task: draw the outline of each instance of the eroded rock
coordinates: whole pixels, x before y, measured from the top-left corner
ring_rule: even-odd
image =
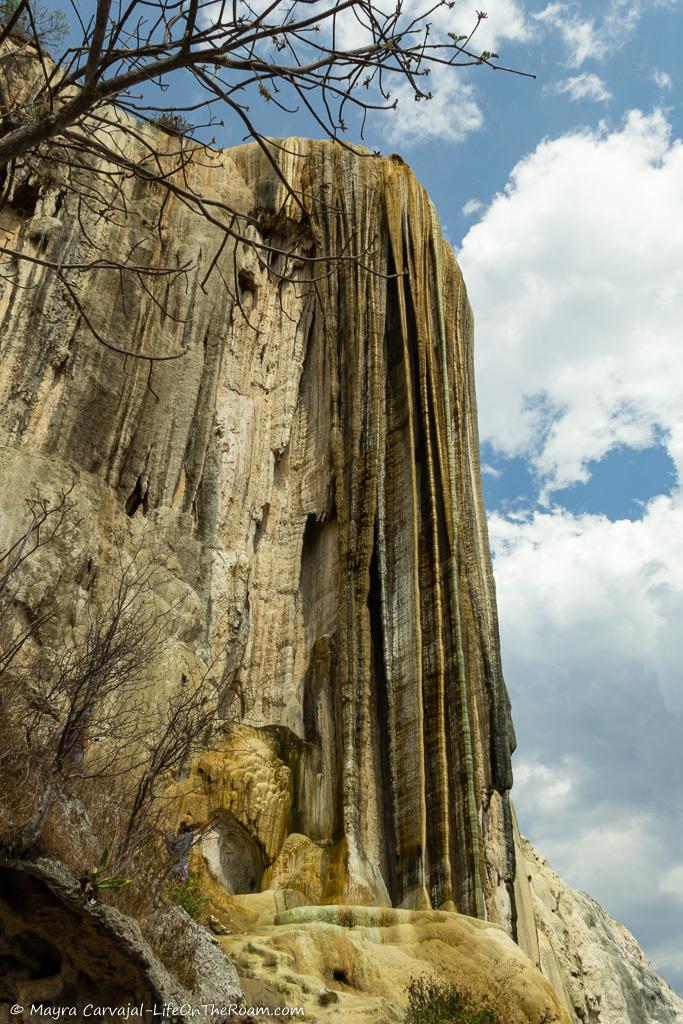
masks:
[[[302,887],[322,899],[422,908],[447,906],[501,922],[514,933],[514,856],[508,802],[513,735],[498,651],[495,603],[480,482],[472,358],[472,318],[462,277],[428,198],[406,164],[327,143],[294,139],[274,151],[305,207],[293,203],[258,146],[244,146],[188,164],[195,186],[250,216],[254,240],[286,245],[299,260],[296,283],[209,224],[172,195],[164,202],[163,231],[144,235],[144,259],[194,267],[172,300],[174,317],[161,315],[156,297],[113,276],[78,275],[78,297],[93,326],[120,350],[182,357],[155,364],[124,357],[100,345],[49,270],[23,266],[20,299],[1,283],[0,456],[5,482],[0,510],[0,538],[12,536],[32,480],[51,491],[71,480],[83,527],[40,573],[26,604],[59,606],[63,636],[79,605],[77,581],[89,564],[96,589],[112,552],[112,533],[131,551],[142,536],[143,551],[161,547],[173,572],[166,588],[187,588],[175,647],[159,670],[165,693],[207,670],[220,695],[222,717],[267,732],[272,754],[290,773],[287,795],[275,777],[254,766],[254,784],[245,784],[242,753],[219,768],[203,795],[224,801],[236,821],[214,866],[238,887],[259,886],[268,871],[294,888],[290,837],[301,836],[320,850],[336,849],[337,877],[310,877],[312,857],[302,858]],[[12,242],[76,262],[99,246],[113,259],[129,252],[144,224],[154,223],[163,196],[141,182],[126,181],[128,218],[105,224],[84,210],[83,231],[56,181],[36,184],[32,217],[18,226]],[[353,236],[369,271],[342,263],[315,283],[306,255],[334,256]],[[241,860],[249,863],[244,878],[235,877]],[[287,871],[275,864],[285,851]]]
[[[75,1007],[80,1015],[88,1004],[121,1008],[143,1005],[147,1009],[169,1005],[191,1008],[183,1016],[202,1019],[205,1004],[224,1006],[241,1004],[242,992],[237,974],[230,960],[212,943],[211,936],[175,907],[173,914],[183,919],[168,924],[179,924],[193,950],[197,980],[191,992],[182,986],[174,975],[161,963],[142,934],[136,922],[112,907],[85,902],[76,879],[60,864],[46,858],[0,863],[0,940],[4,967],[0,979],[0,1003],[17,1003],[25,1008],[18,1020],[31,1020],[30,1004],[42,1003],[57,1009]]]
[[[270,924],[251,929],[248,937],[235,935],[221,941],[243,971],[254,972],[265,982],[279,981],[282,986],[281,1002],[287,1005],[302,1005],[312,1014],[328,1021],[403,1021],[411,978],[425,977],[449,983],[495,1005],[506,1024],[538,1024],[554,1020],[559,1024],[568,1024],[569,1018],[546,980],[500,927],[454,913],[347,906],[306,907],[283,911]]]
[[[656,973],[632,934],[586,893],[574,890],[561,879],[527,839],[521,838],[521,850],[527,871],[534,915],[537,927],[540,968],[560,995],[575,1024],[683,1024],[683,1002]]]

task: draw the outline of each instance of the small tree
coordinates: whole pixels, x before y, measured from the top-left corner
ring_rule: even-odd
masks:
[[[188,762],[200,742],[205,742],[216,714],[217,696],[206,672],[194,681],[183,675],[182,684],[161,701],[156,691],[159,682],[155,667],[174,639],[173,621],[186,600],[186,593],[162,607],[156,593],[169,577],[167,560],[157,549],[145,552],[144,537],[132,554],[117,545],[117,564],[100,582],[100,591],[109,585],[112,597],[102,605],[95,602],[91,588],[77,622],[73,640],[21,658],[28,641],[46,628],[51,613],[36,616],[26,627],[13,622],[23,577],[33,555],[67,529],[68,500],[66,494],[53,506],[40,497],[30,500],[30,525],[0,558],[0,681],[3,687],[0,709],[0,733],[5,740],[0,751],[0,801],[5,827],[0,844],[7,851],[22,853],[37,843],[49,809],[87,780],[117,783],[117,817],[125,821],[116,853],[120,854],[144,838],[144,824],[164,782]]]
[[[53,504],[35,490],[33,496],[26,501],[27,525],[15,541],[0,553],[0,688],[6,674],[27,643],[49,616],[49,612],[30,616],[23,626],[18,624],[14,612],[19,602],[25,567],[40,549],[53,544],[58,537],[64,535],[70,527],[69,517],[74,507],[70,499],[72,487],[61,493]]]
[[[43,824],[53,797],[53,785],[36,788],[35,766],[30,751],[30,721],[25,717],[26,703],[23,683],[26,677],[25,648],[52,616],[51,610],[34,613],[22,598],[23,589],[26,584],[26,571],[34,558],[41,549],[53,544],[70,529],[69,516],[74,507],[69,499],[70,490],[65,490],[53,504],[37,492],[26,502],[28,524],[18,538],[0,553],[0,846],[19,852],[33,844]],[[18,822],[17,815],[28,804],[33,810],[26,820]],[[31,806],[31,799],[37,792],[38,796]]]

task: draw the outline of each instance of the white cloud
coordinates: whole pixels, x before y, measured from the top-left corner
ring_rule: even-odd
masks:
[[[467,82],[457,70],[436,66],[429,77],[420,79],[420,86],[423,92],[432,94],[433,99],[416,101],[414,91],[405,80],[392,89],[392,98],[398,99],[398,109],[382,122],[382,132],[391,144],[406,147],[432,138],[460,143],[468,134],[483,127],[484,118],[478,102],[475,88]],[[480,22],[468,47],[474,54],[486,50],[497,52],[507,41],[520,42],[528,40],[532,34],[522,6],[515,0],[490,0],[486,5],[487,17]],[[459,3],[452,10],[445,6],[436,8],[429,19],[432,24],[432,42],[449,42],[448,33],[469,35],[477,24],[477,4],[463,5]],[[417,0],[409,0],[404,9],[406,15],[422,13],[425,7]]]
[[[471,47],[475,52],[483,49],[496,51],[508,41],[521,42],[527,41],[532,36],[532,31],[524,11],[524,7],[515,0],[488,0],[484,7],[488,17],[480,22],[472,39]],[[435,19],[443,31],[452,31],[457,34],[469,34],[477,23],[477,11],[483,6],[477,3],[465,4],[459,2],[452,11],[444,8],[437,12]]]
[[[472,198],[463,205],[461,212],[466,217],[472,216],[482,209],[484,205],[479,199]]]
[[[679,740],[683,725],[683,689],[679,681],[683,654],[683,497],[678,494],[650,502],[641,521],[611,522],[601,516],[574,516],[561,510],[512,520],[493,514],[490,523],[505,675],[511,695],[519,747],[514,763],[515,781],[513,793],[522,829],[570,884],[589,892],[635,933],[660,967],[667,967],[670,978],[678,977],[674,953],[683,947],[681,850],[683,846],[683,770]]]
[[[516,663],[533,659],[537,671],[549,674],[548,687],[574,665],[577,693],[589,685],[589,676],[578,671],[578,664],[587,665],[601,689],[600,701],[619,696],[630,665],[633,678],[648,675],[647,686],[667,713],[683,717],[683,689],[680,685],[680,664],[683,659],[683,635],[678,628],[683,602],[683,499],[676,495],[650,501],[641,520],[613,522],[602,516],[576,516],[560,510],[512,520],[493,514],[489,523],[498,587],[498,597],[507,655]]]
[[[473,87],[451,72],[435,70],[428,80],[428,87],[433,93],[433,98],[416,101],[414,91],[406,81],[393,90],[392,97],[398,100],[398,109],[386,116],[382,124],[384,135],[392,145],[407,147],[432,138],[460,143],[469,133],[480,129],[484,122],[483,114],[476,101]]]
[[[484,462],[481,466],[481,472],[483,475],[491,477],[493,479],[499,479],[502,475],[502,470]]]
[[[611,94],[600,77],[593,73],[584,73],[570,77],[559,82],[555,86],[554,91],[560,94],[568,94],[570,99],[574,102],[587,99],[599,102],[605,102],[611,98]]]
[[[599,45],[596,35],[595,25],[593,20],[582,19],[575,14],[570,14],[567,5],[562,3],[552,3],[534,16],[541,24],[557,29],[560,33],[568,50],[570,63],[575,66],[580,66],[587,58],[598,56]]]
[[[422,17],[431,24],[432,42],[449,41],[446,33],[469,36],[475,29],[469,48],[478,54],[483,50],[495,51],[507,41],[524,42],[532,36],[532,29],[526,17],[523,5],[516,0],[489,0],[485,5],[487,17],[478,22],[477,12],[482,8],[478,3],[464,4],[460,1],[451,10],[447,5],[437,6],[424,18],[430,6],[422,0],[404,0],[402,7],[403,25],[416,17]],[[336,20],[337,39],[343,47],[354,48],[367,44],[372,35],[362,10],[352,8],[340,13]]]
[[[558,31],[566,47],[569,63],[573,66],[579,67],[588,59],[602,60],[610,56],[625,44],[634,31],[641,16],[641,0],[611,0],[601,20],[590,17],[583,17],[576,12],[576,4],[553,2],[534,15],[535,20],[540,24]]]
[[[672,78],[670,74],[660,69],[655,69],[652,75],[652,79],[658,87],[663,90],[671,90],[673,83]]]
[[[595,897],[596,892],[602,893],[599,899],[615,917],[614,905],[621,905],[623,913],[624,899],[629,889],[634,896],[641,891],[642,880],[660,859],[662,851],[656,823],[650,815],[643,814],[637,817],[616,818],[581,830],[578,834],[567,834],[562,840],[548,837],[546,848],[541,852],[569,883]]]
[[[558,766],[549,766],[533,760],[516,760],[514,772],[515,799],[528,810],[532,806],[535,815],[542,815],[550,811],[555,814],[563,810],[566,811],[572,800],[575,782],[574,774],[570,763],[572,758],[567,758],[565,764]]]
[[[619,130],[580,131],[543,142],[513,169],[506,192],[499,194],[464,239],[459,256],[475,315],[478,396],[481,436],[503,454],[528,456],[548,490],[589,479],[589,464],[617,445],[647,447],[660,432],[680,473],[683,468],[683,419],[680,414],[680,381],[683,377],[683,200],[683,145],[670,139],[669,125],[660,111],[648,116],[633,110]]]

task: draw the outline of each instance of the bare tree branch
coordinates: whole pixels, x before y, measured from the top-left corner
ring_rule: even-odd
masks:
[[[67,48],[52,61],[44,48],[35,0],[22,0],[0,34],[0,205],[11,205],[29,182],[40,183],[55,176],[85,235],[92,220],[116,223],[129,220],[127,185],[137,180],[180,203],[220,232],[223,239],[252,248],[270,270],[271,254],[282,259],[277,272],[289,279],[292,254],[261,234],[255,218],[203,193],[192,168],[220,164],[221,155],[198,139],[218,123],[221,110],[236,118],[260,148],[288,198],[305,223],[325,199],[301,193],[283,170],[274,141],[264,136],[255,102],[275,104],[284,116],[304,111],[319,132],[343,146],[350,146],[347,118],[354,119],[362,137],[367,115],[396,108],[392,89],[406,84],[418,101],[432,98],[427,85],[431,71],[484,65],[493,70],[526,75],[501,63],[497,54],[475,48],[476,31],[487,15],[479,10],[469,33],[463,36],[448,31],[453,0],[433,0],[420,9],[415,0],[396,0],[386,9],[371,0],[339,0],[326,6],[307,0],[269,0],[263,4],[240,0],[128,0],[127,5],[98,0],[87,23],[70,0],[72,30]],[[0,272],[15,287],[27,286],[13,270],[24,261],[56,275],[67,297],[96,341],[121,355],[153,362],[181,357],[184,349],[170,354],[136,352],[112,342],[85,309],[76,278],[92,272],[125,273],[148,297],[153,294],[143,279],[183,278],[200,271],[205,284],[225,246],[218,240],[209,267],[135,263],[110,257],[63,263],[8,239],[0,249]],[[315,279],[336,273],[343,262],[357,262],[366,272],[376,273],[371,248],[324,253],[313,238],[310,248],[296,259],[317,268]],[[200,94],[180,108],[169,106],[164,96],[179,75],[188,75]],[[20,28],[28,45],[19,45],[17,33]],[[150,123],[164,132],[149,132]]]

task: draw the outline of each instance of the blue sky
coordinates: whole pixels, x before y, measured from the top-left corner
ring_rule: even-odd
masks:
[[[477,68],[433,77],[430,104],[400,94],[399,111],[372,118],[365,143],[386,153],[400,151],[429,191],[463,268],[475,316],[479,414],[485,487],[498,593],[503,660],[518,736],[514,794],[522,828],[569,883],[588,891],[633,931],[662,975],[683,994],[683,686],[683,495],[679,487],[683,457],[683,145],[683,73],[680,68],[683,10],[682,0],[608,0],[604,3],[479,0],[489,17],[480,25],[479,46],[498,51],[506,64],[535,73],[533,80]],[[262,131],[275,135],[319,133],[309,120],[255,107]],[[471,27],[476,4],[459,0],[439,31]],[[226,147],[243,141],[243,127],[227,120],[216,141]]]

